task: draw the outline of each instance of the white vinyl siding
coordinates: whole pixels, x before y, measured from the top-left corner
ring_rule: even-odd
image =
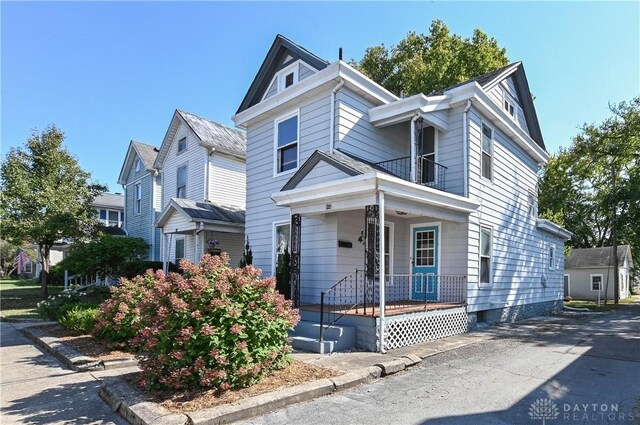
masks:
[[[527,303],[554,301],[562,299],[564,258],[556,251],[557,268],[549,271],[547,258],[549,245],[563,246],[563,241],[557,237],[535,227],[535,222],[529,215],[529,193],[536,193],[538,164],[513,142],[495,128],[493,132],[493,184],[481,176],[482,121],[486,119],[473,106],[469,112],[469,198],[478,199],[481,205],[476,212],[471,214],[468,232],[468,294],[469,312],[500,308]],[[492,228],[492,283],[486,288],[479,284],[480,266],[480,242],[479,227],[481,223]],[[542,276],[546,276],[546,285],[542,284]]]
[[[210,164],[209,181],[209,194],[208,198],[212,202],[224,205],[230,205],[244,208],[246,203],[246,167],[245,162],[228,156],[220,155],[214,153],[209,159]]]

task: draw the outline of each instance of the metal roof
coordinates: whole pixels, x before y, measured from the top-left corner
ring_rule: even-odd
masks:
[[[203,221],[226,222],[232,224],[245,224],[245,213],[244,209],[232,206],[222,205],[209,202],[199,202],[186,199],[172,198],[172,201],[186,214],[194,221]]]
[[[576,248],[572,249],[570,255],[565,258],[565,269],[584,268],[592,268],[609,267],[613,266],[613,262],[612,247],[599,247],[595,248]],[[630,253],[630,245],[620,245],[617,248],[619,266],[623,266],[627,253]]]

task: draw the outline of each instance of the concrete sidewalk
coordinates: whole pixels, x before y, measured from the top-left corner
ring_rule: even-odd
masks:
[[[103,424],[127,424],[122,418],[113,412],[98,396],[98,389],[100,385],[99,376],[93,373],[77,373],[62,366],[54,357],[39,350],[18,331],[22,327],[36,325],[37,323],[18,323],[0,322],[0,423],[5,424],[27,423],[50,424],[62,423]]]

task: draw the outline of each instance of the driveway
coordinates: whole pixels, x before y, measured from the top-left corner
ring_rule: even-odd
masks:
[[[640,424],[640,306],[636,305],[615,312],[584,314],[566,314],[560,317],[544,318],[484,330],[495,338],[429,358],[422,365],[358,388],[280,410],[242,423],[249,424],[478,424]]]
[[[54,357],[39,350],[17,330],[25,324],[0,322],[0,424],[55,424],[59,423],[72,424],[127,424],[124,420],[112,411],[98,396],[98,390],[100,383],[92,373],[79,373],[66,369]]]

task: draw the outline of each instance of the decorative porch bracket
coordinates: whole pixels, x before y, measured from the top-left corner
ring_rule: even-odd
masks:
[[[365,248],[364,268],[365,272],[364,310],[366,315],[368,304],[375,312],[375,289],[376,279],[379,275],[380,271],[379,266],[379,254],[380,250],[379,241],[379,233],[378,229],[379,223],[379,205],[367,205],[365,208],[365,230],[364,234]]]
[[[291,298],[295,307],[299,307],[300,303],[300,258],[301,236],[301,214],[291,214],[291,239],[290,276]]]

